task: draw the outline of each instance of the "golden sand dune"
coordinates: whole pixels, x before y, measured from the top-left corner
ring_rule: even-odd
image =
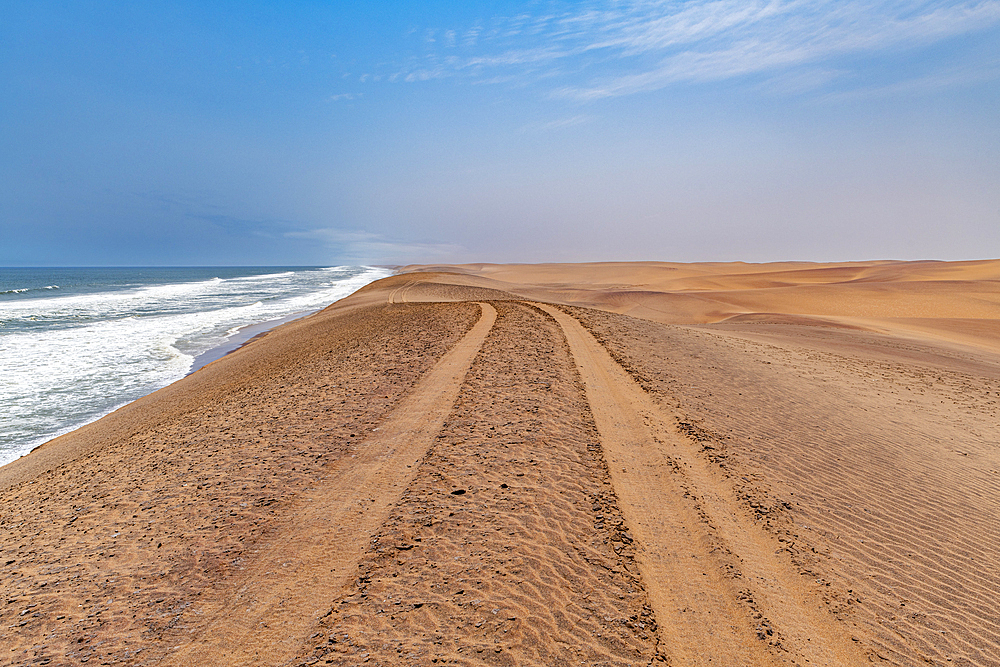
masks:
[[[1,664],[258,665],[310,664],[687,665],[1000,665],[1000,326],[1000,262],[871,262],[844,264],[627,264],[418,267],[370,286],[319,314],[288,324],[179,382],[0,469]]]
[[[815,318],[822,326],[839,323],[916,339],[1000,349],[1000,259],[962,262],[863,262],[832,264],[794,263],[748,264],[740,262],[726,263],[683,264],[655,262],[530,265],[500,265],[480,264],[452,266],[447,274],[439,274],[440,266],[410,266],[409,271],[428,273],[426,281],[465,284],[515,293],[523,297],[606,310],[669,324],[715,323],[729,319],[743,321],[763,315],[805,325]]]

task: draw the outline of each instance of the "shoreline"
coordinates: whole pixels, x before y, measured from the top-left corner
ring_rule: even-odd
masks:
[[[53,440],[93,423],[134,401],[197,371],[279,326],[310,315],[392,270],[379,267],[329,267],[320,271],[307,270],[299,276],[265,267],[267,271],[248,271],[229,287],[224,286],[235,270],[196,271],[190,275],[152,275],[150,290],[137,292],[150,307],[136,310],[137,317],[118,317],[100,298],[101,289],[86,297],[83,307],[94,311],[93,321],[69,328],[69,334],[43,327],[26,331],[40,341],[28,348],[30,354],[15,363],[4,393],[14,399],[5,404],[4,417],[11,419],[0,445],[0,463],[5,465],[23,458]],[[55,357],[37,352],[52,344],[59,354],[67,355],[67,363],[42,372]],[[238,309],[247,295],[264,300],[257,312]],[[131,292],[112,289],[106,299],[131,298]],[[197,301],[166,306],[190,293],[200,295]],[[176,279],[167,292],[158,281]],[[209,289],[210,300],[201,299],[203,289]],[[48,302],[39,302],[38,308],[45,312]],[[160,337],[160,329],[177,338]],[[15,336],[21,332],[16,326],[8,332]],[[236,294],[234,301],[225,300],[228,293]],[[216,276],[206,282],[202,274]],[[264,299],[278,293],[279,299]],[[4,347],[4,355],[14,352]]]
[[[272,319],[242,327],[222,344],[209,349],[195,356],[190,369],[181,379],[188,377],[211,363],[231,354],[254,341],[263,337],[279,326],[289,323],[316,313],[323,309],[304,311],[281,318]],[[137,401],[158,391],[157,389],[135,399],[118,404],[108,411],[85,422],[77,424],[69,429],[31,447],[28,451],[16,458],[0,466],[1,469],[29,455],[53,441],[92,424]]]
[[[191,366],[184,377],[190,376],[207,365],[236,351],[253,341],[262,337],[277,327],[311,315],[321,311],[321,309],[302,311],[290,315],[240,327],[235,333],[228,337],[225,342],[196,355],[191,362]]]
[[[271,319],[241,327],[221,344],[204,351],[193,357],[190,368],[185,375],[165,387],[192,375],[206,366],[235,352],[281,326],[315,314],[324,309],[301,311],[284,317]],[[31,446],[27,451],[0,466],[1,470],[23,459],[57,439],[62,438],[99,421],[123,408],[165,388],[161,387],[135,399],[117,404],[109,410],[86,421],[77,423],[43,441]]]

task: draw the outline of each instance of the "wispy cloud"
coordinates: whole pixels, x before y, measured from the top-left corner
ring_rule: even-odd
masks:
[[[534,123],[526,125],[522,128],[522,132],[551,132],[580,126],[591,122],[594,118],[588,115],[579,114],[543,122]]]
[[[581,5],[555,5],[563,9],[539,15],[522,14],[443,34],[464,36],[460,42],[448,38],[440,49],[435,46],[396,73],[397,77],[411,82],[453,76],[466,76],[481,80],[507,80],[511,75],[550,81],[555,95],[582,100],[592,100],[660,89],[675,83],[716,81],[754,74],[766,74],[803,66],[819,66],[828,74],[839,69],[826,64],[833,59],[868,56],[928,45],[1000,25],[1000,0],[937,1],[869,0],[625,0],[603,0]]]
[[[384,235],[363,230],[346,230],[331,228],[320,228],[311,230],[286,232],[285,237],[316,240],[337,252],[342,261],[351,261],[363,263],[407,263],[413,261],[438,261],[451,259],[459,255],[463,250],[460,245],[448,243],[429,243],[392,239]]]

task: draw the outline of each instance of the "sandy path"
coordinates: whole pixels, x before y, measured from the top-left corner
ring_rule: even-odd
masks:
[[[381,526],[413,476],[417,462],[424,456],[452,407],[465,374],[496,319],[496,310],[488,304],[480,304],[483,313],[478,323],[437,364],[357,453],[318,487],[303,495],[300,511],[263,546],[239,579],[206,595],[189,613],[211,619],[199,623],[204,629],[161,663],[167,665],[281,664],[292,658],[326,608],[323,604],[356,575],[357,562],[368,547],[371,535]]]
[[[781,546],[746,517],[734,494],[694,450],[693,442],[677,434],[670,420],[594,338],[575,319],[552,306],[540,306],[561,324],[586,386],[587,393],[623,515],[641,546],[636,556],[660,626],[661,640],[677,664],[773,665],[775,657],[763,649],[765,645],[796,663],[798,657],[813,664],[856,665],[867,659],[830,615],[818,607],[822,604],[803,585],[798,571],[775,555]]]
[[[618,508],[579,377],[559,326],[540,310],[521,304],[497,302],[498,319],[465,379],[454,408],[407,489],[357,565],[355,580],[328,604],[310,649],[291,664],[378,665],[519,665],[628,667],[662,663],[665,656],[657,651],[655,621],[638,574],[632,542]]]

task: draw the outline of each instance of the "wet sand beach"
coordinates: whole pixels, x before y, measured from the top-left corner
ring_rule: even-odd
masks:
[[[1000,665],[1000,269],[1000,261],[815,264],[606,264],[412,266],[306,318],[285,324],[179,381],[0,468],[0,665],[434,665]]]

